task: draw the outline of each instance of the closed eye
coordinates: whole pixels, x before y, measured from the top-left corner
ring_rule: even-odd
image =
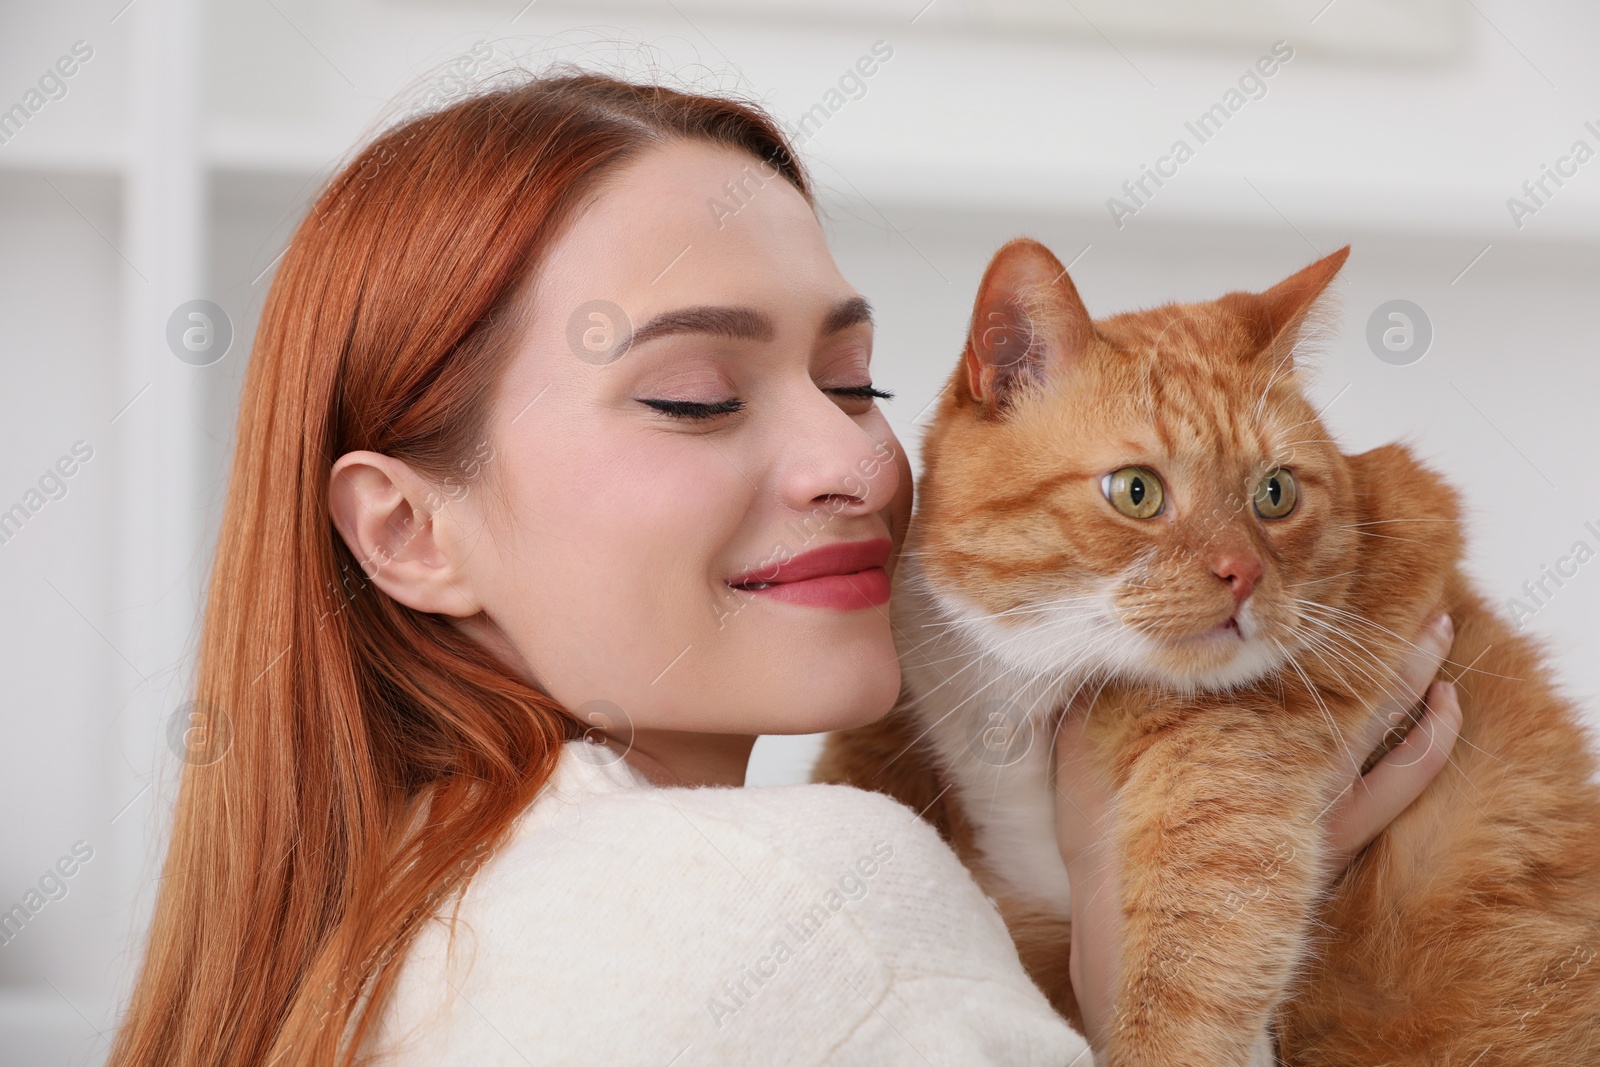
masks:
[[[639,402],[671,417],[689,420],[706,420],[743,410],[746,402],[737,398],[714,402],[701,402],[662,398],[639,398]],[[856,399],[893,399],[893,394],[870,385],[834,387],[825,390],[832,395]]]
[[[876,399],[893,399],[894,393],[877,389],[871,385],[836,387],[825,390],[836,395],[852,397]]]
[[[739,411],[745,406],[745,401],[735,398],[710,403],[660,398],[640,398],[640,402],[662,413],[672,417],[690,420],[704,420]]]

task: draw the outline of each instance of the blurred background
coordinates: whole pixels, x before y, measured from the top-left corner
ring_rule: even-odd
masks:
[[[1600,725],[1600,376],[1595,319],[1600,267],[1600,7],[1577,0],[647,0],[636,3],[407,0],[2,0],[0,15],[0,716],[0,1062],[23,1065],[101,1063],[140,947],[178,770],[193,649],[251,336],[285,239],[340,159],[404,108],[442,104],[501,69],[563,61],[761,101],[793,132],[820,185],[826,227],[844,273],[877,308],[875,379],[898,395],[886,409],[902,441],[915,450],[928,408],[959,352],[977,281],[991,252],[1019,233],[1043,239],[1068,266],[1093,315],[1267,286],[1347,242],[1342,332],[1321,357],[1317,399],[1347,452],[1403,437],[1461,488],[1470,511],[1470,566],[1483,592],[1547,645],[1558,680]],[[817,738],[763,738],[750,783],[804,781]]]

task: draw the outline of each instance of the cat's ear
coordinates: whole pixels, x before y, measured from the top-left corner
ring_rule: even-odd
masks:
[[[993,257],[980,283],[964,355],[965,375],[958,375],[959,386],[990,415],[1005,411],[1017,389],[1030,382],[1041,382],[1062,365],[1081,356],[1093,332],[1093,324],[1065,268],[1045,246],[1031,239],[1019,238],[1006,243]]]
[[[1318,302],[1348,257],[1350,246],[1346,246],[1304,268],[1262,293],[1248,295],[1248,309],[1240,308],[1256,321],[1264,351],[1275,368],[1288,362],[1308,323],[1318,312],[1329,313],[1327,302]]]

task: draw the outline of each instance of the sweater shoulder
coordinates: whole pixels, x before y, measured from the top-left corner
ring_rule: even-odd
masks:
[[[471,880],[452,917],[444,912],[412,944],[376,1037],[380,1064],[476,1064],[490,1048],[510,1046],[533,1062],[668,1062],[682,1049],[694,1048],[693,1062],[823,1063],[825,1051],[845,1044],[889,990],[893,974],[849,899],[854,890],[829,895],[829,876],[773,841],[738,795],[739,790],[639,789],[589,796],[524,823]],[[837,818],[877,806],[820,791],[797,816]]]
[[[1072,1036],[1025,974],[997,911],[931,826],[893,799],[847,786],[818,784],[766,788],[627,789],[546,799],[469,883],[451,924],[448,909],[412,945],[380,1027],[379,1045],[399,1056],[379,1063],[478,1063],[487,1049],[514,1047],[535,1062],[666,1062],[687,1048],[685,1062],[849,1063],[859,1050],[903,1041],[900,1030],[929,1023],[951,996],[972,997],[1001,1016],[958,1025],[962,1040],[987,1041],[991,1032],[1057,1049]],[[965,1062],[1055,1062],[1024,1057]]]

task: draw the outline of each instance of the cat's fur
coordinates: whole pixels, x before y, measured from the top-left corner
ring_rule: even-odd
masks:
[[[1573,707],[1553,688],[1537,645],[1502,621],[1462,575],[1460,509],[1455,492],[1400,445],[1342,455],[1303,392],[1304,347],[1329,314],[1324,292],[1349,252],[1344,248],[1268,290],[1091,320],[1064,268],[1042,245],[1023,239],[1002,248],[983,277],[967,344],[924,443],[918,508],[899,566],[892,609],[905,677],[901,705],[880,723],[830,736],[813,778],[889,792],[943,831],[1005,914],[1025,965],[1058,1009],[1083,1028],[1068,976],[1069,889],[1054,834],[1049,730],[1069,697],[1089,705],[1088,736],[1102,771],[1115,786],[1125,944],[1109,1060],[1113,1067],[1206,1067],[1247,1063],[1269,1018],[1286,1065],[1600,1065],[1600,797],[1589,739]],[[1449,765],[1335,883],[1320,816],[1369,754],[1351,749],[1425,621],[1441,608],[1452,615],[1456,635],[1443,674],[1456,682],[1465,721]],[[1165,482],[1165,513],[1132,519],[1109,505],[1100,476],[1129,464],[1152,468]],[[1251,493],[1264,472],[1290,467],[1301,489],[1296,510],[1275,521],[1257,517]],[[1253,555],[1263,570],[1239,610],[1241,631],[1200,647],[1173,642],[1231,617],[1235,579]]]

